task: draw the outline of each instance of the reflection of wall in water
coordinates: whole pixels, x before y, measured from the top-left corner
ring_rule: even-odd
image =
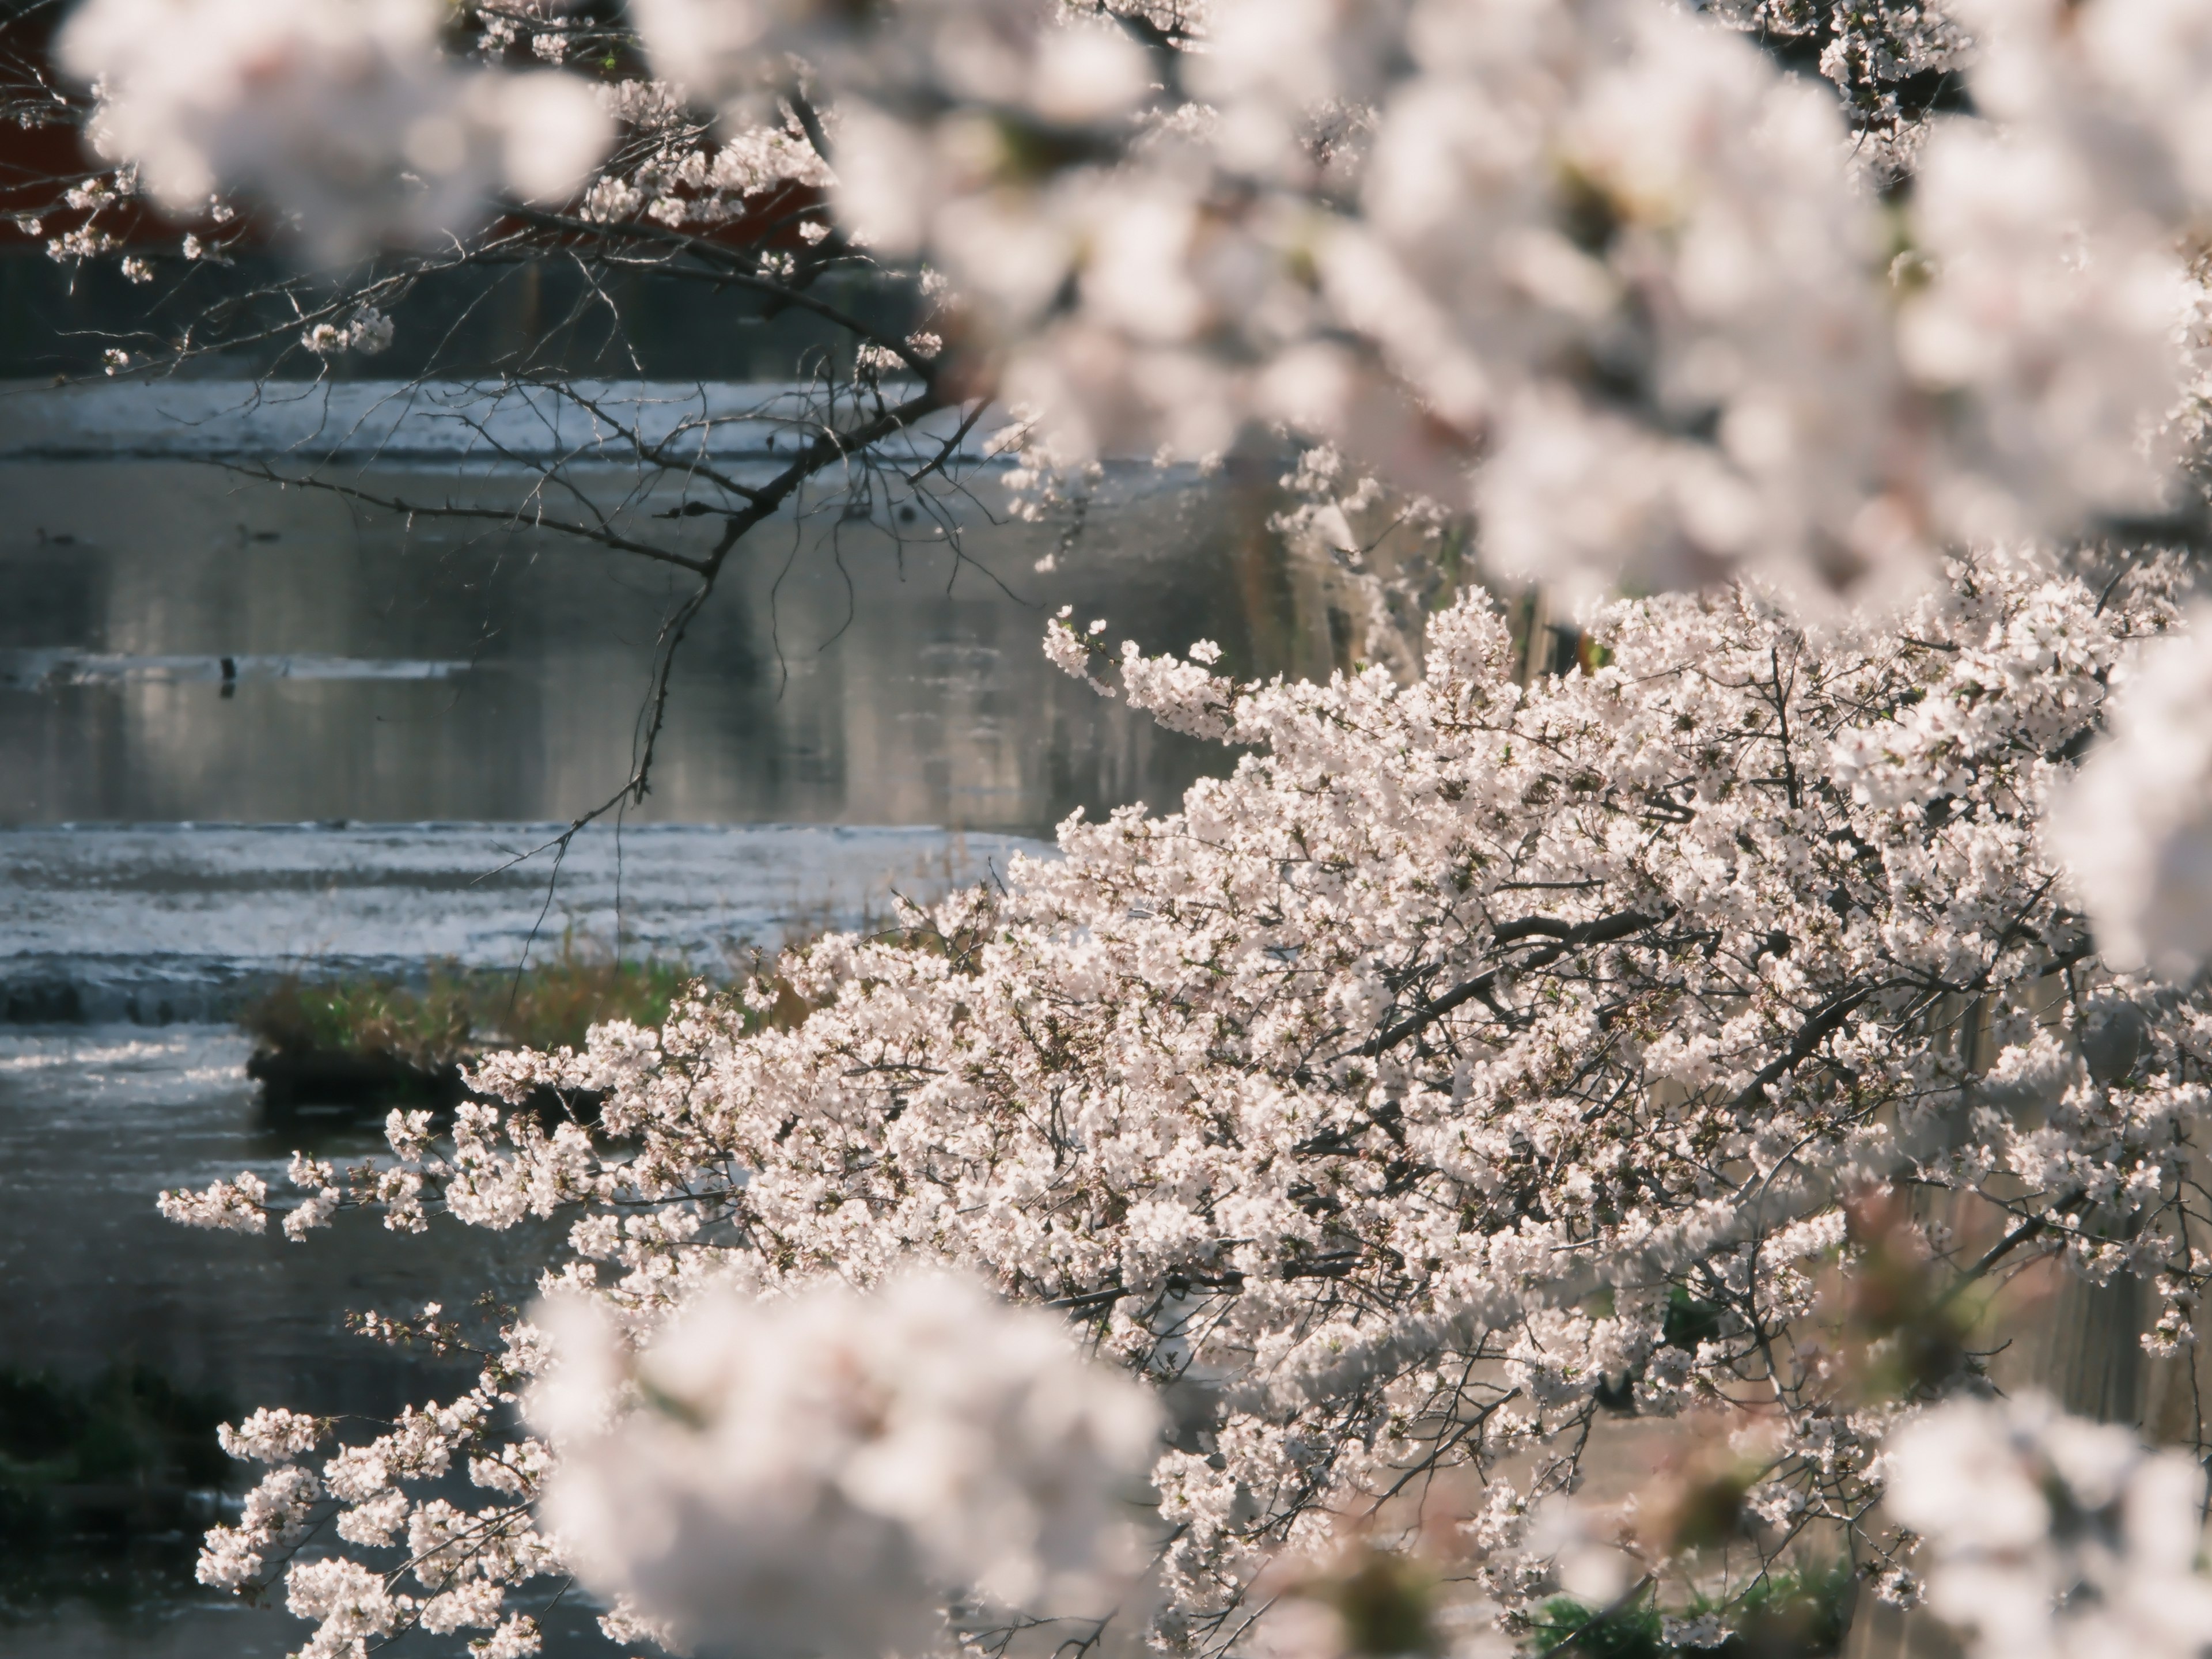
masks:
[[[461,660],[473,666],[447,679],[215,682],[149,677],[0,692],[0,820],[555,818],[596,805],[627,776],[653,644],[684,575],[547,534],[382,514],[188,465],[144,461],[0,466],[9,527],[0,534],[0,580],[12,596],[2,650],[71,648],[128,656],[307,653],[343,659]],[[1249,492],[1132,477],[1115,483],[1049,574],[1035,570],[1063,528],[994,521],[980,503],[962,508],[963,569],[920,521],[901,550],[881,527],[814,519],[765,525],[743,548],[683,648],[647,817],[709,821],[923,822],[1035,830],[1077,807],[1171,804],[1194,777],[1228,764],[1227,752],[1168,734],[1049,668],[1037,647],[1046,617],[1064,603],[1154,649],[1214,636],[1238,669],[1322,672],[1344,653],[1325,611],[1284,570]],[[414,497],[513,505],[514,483],[392,467],[344,480]],[[652,529],[672,545],[702,544],[712,532],[696,520]]]

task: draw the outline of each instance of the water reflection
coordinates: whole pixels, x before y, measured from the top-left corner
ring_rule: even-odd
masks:
[[[451,678],[472,668],[470,662],[384,660],[304,655],[137,656],[50,649],[0,651],[0,688],[38,691],[71,686],[139,682],[211,682],[227,686],[266,679],[424,680]]]
[[[629,774],[653,647],[686,575],[543,532],[403,516],[185,462],[0,463],[0,822],[545,819],[568,817],[605,800]],[[653,791],[639,816],[675,821],[917,823],[1039,831],[1075,807],[1170,802],[1221,753],[1164,732],[1049,669],[1037,647],[1046,616],[1068,603],[1153,647],[1214,636],[1240,661],[1256,660],[1249,552],[1221,492],[1196,483],[1139,483],[1133,477],[1068,549],[1061,529],[994,521],[987,499],[957,501],[959,558],[934,528],[791,520],[757,531],[684,641]],[[344,476],[373,494],[512,507],[523,480],[378,466]],[[676,546],[708,537],[696,520],[664,528]]]

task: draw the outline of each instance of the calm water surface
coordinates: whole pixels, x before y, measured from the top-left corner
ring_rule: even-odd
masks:
[[[204,465],[0,462],[0,822],[540,820],[570,817],[607,799],[629,775],[654,651],[683,574],[556,536],[370,513],[326,495],[249,484]],[[813,521],[765,525],[737,558],[682,647],[651,792],[633,822],[902,823],[1042,832],[1073,808],[1172,800],[1215,757],[1100,698],[1047,665],[1037,643],[1050,612],[1066,603],[1154,646],[1212,636],[1242,657],[1251,653],[1231,540],[1212,493],[1172,486],[1131,489],[1064,552],[1058,530],[989,521],[981,505],[963,501],[957,555],[935,526]],[[523,492],[516,480],[374,467],[347,475],[375,494],[511,507]],[[660,529],[678,546],[703,538],[695,521]]]

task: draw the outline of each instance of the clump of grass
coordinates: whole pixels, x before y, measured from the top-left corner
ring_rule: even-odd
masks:
[[[1647,1598],[1604,1614],[1570,1597],[1556,1597],[1543,1605],[1532,1633],[1529,1651],[1537,1656],[1572,1655],[1577,1659],[1816,1659],[1839,1652],[1846,1631],[1852,1575],[1847,1563],[1780,1568],[1762,1577],[1737,1597],[1723,1599],[1699,1595],[1686,1609],[1690,1617],[1719,1610],[1735,1632],[1717,1647],[1689,1650],[1666,1641],[1662,1611]]]
[[[1564,1647],[1581,1659],[1667,1659],[1674,1651],[1663,1640],[1662,1615],[1652,1603],[1644,1600],[1600,1616],[1599,1612],[1571,1597],[1559,1596],[1543,1603],[1534,1626],[1530,1647],[1534,1655],[1547,1656]]]
[[[1750,1588],[1737,1604],[1732,1617],[1740,1632],[1734,1652],[1758,1656],[1788,1654],[1826,1655],[1839,1652],[1847,1632],[1854,1577],[1847,1563],[1839,1560],[1771,1573]]]
[[[684,962],[625,960],[564,940],[561,953],[514,973],[434,965],[422,987],[376,979],[286,980],[240,1011],[239,1023],[266,1048],[281,1054],[338,1054],[394,1063],[427,1073],[451,1068],[486,1048],[512,1045],[543,1048],[581,1045],[591,1025],[615,1018],[656,1027],[698,974]]]
[[[265,1048],[286,1054],[333,1051],[397,1061],[428,1072],[454,1063],[469,1052],[475,1028],[465,979],[437,969],[421,990],[386,981],[356,979],[317,981],[288,978],[240,1012],[240,1024]]]
[[[514,975],[478,975],[475,987],[475,1016],[478,1029],[505,1042],[539,1049],[582,1046],[591,1025],[622,1018],[647,1028],[663,1024],[673,1003],[701,976],[685,963],[665,959],[627,960],[586,956],[564,947],[561,956]]]

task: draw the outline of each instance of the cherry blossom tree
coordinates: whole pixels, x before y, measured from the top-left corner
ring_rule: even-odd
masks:
[[[735,993],[699,992],[657,1032],[609,1024],[581,1051],[493,1058],[451,1124],[395,1115],[388,1162],[295,1164],[291,1237],[378,1211],[397,1230],[568,1220],[543,1296],[483,1334],[434,1311],[373,1330],[482,1358],[479,1385],[365,1442],[266,1413],[231,1437],[272,1471],[203,1559],[210,1583],[284,1589],[320,1656],[422,1627],[483,1629],[486,1659],[532,1647],[509,1588],[565,1572],[610,1600],[609,1634],[768,1654],[1138,1639],[1185,1654],[1584,1647],[1641,1618],[1672,1648],[1717,1646],[1821,1551],[1885,1601],[1925,1603],[1988,1654],[2206,1651],[2202,1471],[2001,1385],[1984,1310],[2037,1273],[2154,1286],[2154,1353],[2186,1349],[2212,1249],[2193,1168],[2207,1086],[2207,706],[2187,567],[2142,529],[2185,500],[2200,443],[2203,229],[2212,185],[2212,8],[2197,0],[1670,7],[1655,0],[641,0],[621,15],[478,7],[452,39],[401,0],[276,10],[257,0],[86,0],[61,39],[106,161],[77,210],[130,198],[282,224],[312,258],[416,243],[415,261],[550,246],[632,250],[815,310],[832,265],[908,282],[928,310],[902,334],[830,307],[857,343],[786,482],[745,488],[634,433],[725,527],[699,584],[813,471],[1001,404],[1038,512],[1114,454],[1203,463],[1264,442],[1296,453],[1281,527],[1365,583],[1381,647],[1327,684],[1232,680],[1210,643],[1148,659],[1098,620],[1057,618],[1044,648],[1069,673],[1239,757],[1171,812],[1063,825],[1060,852],[874,937],[830,936]],[[1577,665],[1536,677],[1487,594],[1368,565],[1377,518],[1583,605]],[[365,349],[386,337],[384,290],[356,286],[305,323],[304,350]],[[178,1220],[254,1231],[279,1210],[250,1176],[161,1200]],[[1628,1505],[1596,1495],[1638,1432],[1672,1420],[1671,1458]],[[789,189],[795,247],[744,232],[757,200]],[[421,1489],[465,1462],[479,1507]],[[299,1554],[325,1523],[356,1555]],[[57,253],[102,257],[88,222]]]
[[[264,1583],[315,1516],[366,1544],[406,1534],[426,1589],[463,1577],[489,1624],[503,1583],[562,1565],[627,1601],[614,1626],[755,1641],[746,1610],[679,1588],[699,1567],[603,1565],[608,1536],[661,1563],[717,1550],[729,1574],[769,1573],[790,1540],[659,1521],[690,1481],[754,1481],[696,1389],[772,1390],[747,1322],[816,1319],[896,1351],[902,1314],[815,1299],[823,1281],[898,1285],[918,1262],[963,1272],[1059,1323],[1165,1397],[1176,1425],[1151,1465],[1164,1588],[1155,1638],[1199,1652],[1237,1650],[1266,1620],[1253,1588],[1352,1529],[1386,1552],[1443,1531],[1509,1632],[1540,1625],[1565,1556],[1610,1551],[1630,1583],[1685,1616],[1725,1555],[1775,1565],[1824,1541],[1900,1598],[1926,1575],[1899,1521],[1948,1548],[1931,1499],[1884,1513],[1884,1439],[1923,1402],[1988,1387],[1968,1309],[2035,1262],[2157,1283],[2168,1346],[2185,1340],[2207,1260],[2190,1170],[2212,1027],[2202,997],[2104,963],[2043,842],[2042,809],[2099,720],[2110,667],[2177,621],[2171,565],[2142,561],[2095,584],[2027,555],[1970,559],[1895,623],[1813,635],[1752,589],[1622,603],[1590,619],[1595,667],[1522,685],[1504,620],[1477,593],[1437,617],[1419,682],[1374,669],[1325,685],[1222,680],[1203,641],[1180,659],[1105,651],[1105,631],[1056,623],[1048,646],[1069,671],[1244,757],[1172,814],[1063,825],[1060,851],[878,937],[830,936],[737,995],[701,993],[659,1031],[601,1026],[585,1051],[492,1059],[449,1133],[396,1115],[388,1164],[295,1170],[301,1234],[366,1207],[400,1230],[569,1217],[568,1249],[545,1271],[550,1307],[598,1307],[589,1332],[533,1315],[505,1326],[478,1389],[313,1470],[292,1437],[244,1525],[213,1534],[204,1571],[219,1583]],[[1677,1418],[1696,1451],[1631,1518],[1595,1510],[1559,1529],[1616,1422]],[[960,1596],[970,1641],[1042,1615],[955,1546],[927,1583]],[[246,1182],[167,1200],[181,1219],[251,1227],[276,1207]],[[462,1455],[494,1501],[471,1516],[404,1489]],[[680,1368],[635,1385],[647,1427],[604,1426],[634,1363]],[[1037,1456],[999,1441],[963,1453],[987,1486]],[[548,1086],[596,1111],[549,1127],[523,1104]],[[841,1443],[794,1429],[771,1440],[833,1470]],[[846,1637],[817,1639],[850,1653],[909,1646],[877,1623]],[[500,1404],[521,1395],[544,1437],[509,1438]],[[793,996],[811,1012],[763,1027],[759,1014]],[[454,1345],[458,1325],[390,1327]],[[755,1405],[757,1434],[799,1406]],[[2125,1017],[2127,1054],[2092,1036]],[[2208,1633],[2178,1614],[2176,1653]]]

